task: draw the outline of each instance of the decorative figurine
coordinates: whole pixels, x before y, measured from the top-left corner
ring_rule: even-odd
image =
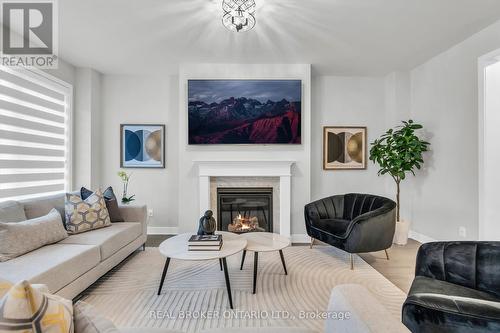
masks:
[[[199,228],[197,234],[200,235],[213,235],[216,229],[216,221],[213,217],[213,213],[211,210],[207,210],[204,215],[200,218],[199,223]]]

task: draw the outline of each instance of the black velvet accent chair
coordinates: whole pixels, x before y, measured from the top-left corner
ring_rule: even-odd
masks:
[[[396,216],[396,203],[390,199],[374,195],[350,193],[343,195],[336,195],[315,201],[305,206],[305,223],[307,232],[311,239],[311,248],[315,239],[316,239],[341,249],[351,254],[350,259],[351,269],[353,269],[352,253],[364,253],[385,250],[391,247],[395,230]],[[389,258],[386,250],[387,260]]]
[[[436,242],[423,244],[418,251],[416,266],[416,275],[402,310],[403,323],[414,333],[463,333],[500,332],[500,242]]]

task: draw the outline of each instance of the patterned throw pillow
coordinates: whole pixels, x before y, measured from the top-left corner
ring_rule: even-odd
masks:
[[[110,218],[111,222],[125,222],[120,212],[117,199],[111,186],[110,185],[103,193]],[[80,191],[81,197],[84,200],[88,198],[89,196],[93,194],[93,191],[89,190],[84,187],[82,187]]]
[[[109,215],[102,192],[98,190],[83,201],[79,196],[71,194],[66,194],[65,210],[66,220],[66,228],[69,234],[75,234],[91,230],[109,226],[111,225],[111,223]]]
[[[56,209],[52,209],[47,215],[21,222],[7,223],[0,222],[0,263],[12,259],[29,252],[37,249],[43,246],[55,243],[65,239],[68,235],[62,223],[61,217],[59,213]]]
[[[74,319],[75,331],[78,333],[119,333],[119,331],[112,322],[108,319],[102,316],[94,307],[89,304],[82,301],[78,301],[74,306]]]
[[[58,296],[43,292],[38,288],[32,287],[27,281],[23,281],[11,286],[7,283],[0,282],[0,295],[4,295],[0,300],[0,332],[3,333],[74,333],[73,318],[73,310],[72,301],[64,299]]]

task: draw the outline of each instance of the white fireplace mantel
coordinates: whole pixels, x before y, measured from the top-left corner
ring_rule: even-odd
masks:
[[[200,215],[203,215],[206,210],[210,209],[210,177],[279,177],[280,181],[280,216],[280,234],[290,238],[291,185],[292,166],[296,161],[288,160],[253,160],[249,161],[239,160],[213,160],[205,161],[201,160],[193,162],[198,166],[199,186],[199,201]]]

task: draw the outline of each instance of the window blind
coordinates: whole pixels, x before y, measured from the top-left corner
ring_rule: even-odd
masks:
[[[26,199],[31,197],[61,193],[68,190],[71,185],[69,145],[70,141],[70,119],[72,86],[39,71],[0,66],[0,201]]]

